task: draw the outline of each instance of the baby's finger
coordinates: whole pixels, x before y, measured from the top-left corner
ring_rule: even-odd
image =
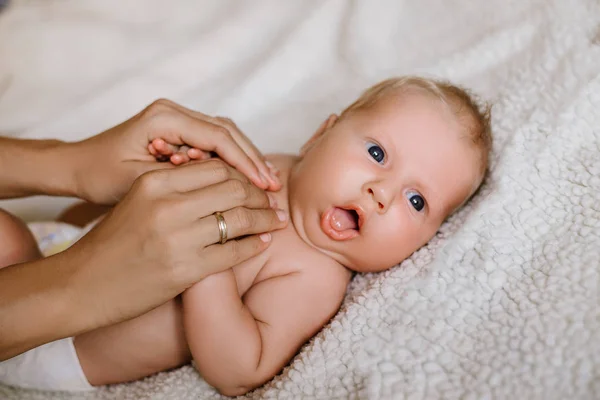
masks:
[[[173,145],[168,143],[164,140],[161,138],[156,138],[158,139],[154,139],[151,143],[154,147],[157,152],[158,153],[165,156],[170,156],[174,154],[178,151],[180,146]]]
[[[264,189],[270,187],[268,179],[262,177],[256,165],[236,142],[227,129],[206,120],[195,117],[186,112],[168,114],[168,117],[153,123],[147,134],[151,141],[158,138],[164,138],[168,143],[180,145],[186,144],[204,151],[217,153],[225,161],[248,177],[259,187]],[[180,106],[175,106],[179,110]]]
[[[172,107],[191,117],[220,126],[226,129],[239,147],[246,153],[246,157],[250,159],[254,164],[259,173],[259,179],[264,183],[259,185],[259,187],[264,187],[263,184],[269,185],[266,188],[270,190],[278,190],[282,187],[277,174],[272,173],[271,169],[266,166],[264,158],[259,150],[254,145],[241,131],[231,119],[223,117],[212,117],[197,111],[192,110],[173,102],[164,100]],[[244,171],[244,162],[237,164],[229,163],[232,165],[243,168],[240,170]],[[227,160],[229,156],[226,154],[219,154],[223,159]]]
[[[188,156],[192,159],[197,160],[205,160],[211,158],[211,157],[210,153],[208,153],[196,148],[190,148],[187,152]]]
[[[169,157],[159,154],[154,147],[151,142],[148,146],[148,150],[151,155],[154,156],[157,161],[162,162],[167,161]]]
[[[174,164],[176,165],[180,165],[186,163],[190,161],[190,157],[188,155],[188,151],[191,147],[187,146],[184,145],[179,148],[177,152],[170,157],[170,161]]]

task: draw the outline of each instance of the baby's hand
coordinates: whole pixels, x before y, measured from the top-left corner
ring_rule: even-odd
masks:
[[[159,138],[157,138],[148,144],[148,152],[152,155],[159,161],[169,161],[175,165],[182,165],[194,160],[205,160],[211,158],[210,154],[199,149],[190,147],[185,145],[172,145]]]

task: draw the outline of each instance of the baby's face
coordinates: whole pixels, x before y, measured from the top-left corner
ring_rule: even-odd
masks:
[[[385,96],[369,109],[356,111],[338,119],[334,115],[323,125],[307,145],[302,159],[295,168],[290,179],[290,210],[295,227],[303,239],[350,269],[362,272],[380,271],[392,267],[406,258],[431,239],[450,212],[463,203],[480,181],[477,150],[470,144],[454,115],[440,101],[418,93],[406,93],[401,96]]]

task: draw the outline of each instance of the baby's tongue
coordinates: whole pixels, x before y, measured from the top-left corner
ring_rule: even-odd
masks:
[[[356,221],[353,215],[347,210],[335,207],[331,215],[331,225],[335,230],[340,232],[349,229],[357,229]]]

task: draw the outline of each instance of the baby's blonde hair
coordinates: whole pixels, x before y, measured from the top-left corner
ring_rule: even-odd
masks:
[[[465,129],[466,137],[469,138],[480,154],[480,166],[482,179],[487,171],[489,155],[492,146],[491,125],[490,121],[491,115],[491,107],[487,104],[479,105],[472,94],[467,90],[458,86],[443,81],[413,76],[404,76],[385,80],[369,88],[353,103],[342,112],[341,117],[351,112],[372,107],[379,99],[394,92],[403,94],[406,90],[413,89],[420,90],[438,99],[451,110]]]

